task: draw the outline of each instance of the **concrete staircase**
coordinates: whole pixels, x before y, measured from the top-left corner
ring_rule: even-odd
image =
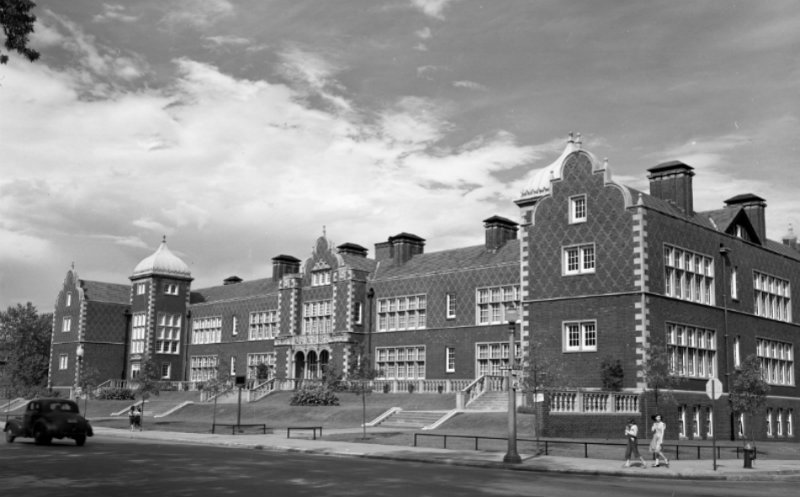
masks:
[[[466,411],[508,411],[508,393],[506,392],[489,391],[484,393],[466,406]]]
[[[379,423],[379,426],[384,427],[411,429],[421,429],[437,422],[450,411],[414,411],[398,410]]]

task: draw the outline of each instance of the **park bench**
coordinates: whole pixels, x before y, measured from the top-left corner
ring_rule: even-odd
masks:
[[[317,432],[319,432],[319,436],[322,437],[322,426],[296,426],[292,427],[287,427],[287,438],[291,438],[292,431],[312,431],[312,437],[315,441],[317,437]]]
[[[214,423],[212,426],[212,434],[214,434],[217,427],[230,427],[232,434],[243,433],[243,428],[257,428],[261,430],[263,434],[267,434],[267,428],[265,424],[261,423],[239,424],[218,423]]]

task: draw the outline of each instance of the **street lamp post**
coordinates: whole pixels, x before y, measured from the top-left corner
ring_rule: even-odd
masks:
[[[81,371],[82,361],[85,353],[84,348],[82,343],[79,343],[76,349],[76,391],[83,395],[85,400],[84,407],[84,417],[86,414],[86,398],[87,392],[82,392],[81,381]]]
[[[504,457],[503,462],[508,463],[521,463],[521,458],[517,451],[516,416],[516,394],[513,382],[513,377],[515,358],[515,337],[516,325],[518,318],[518,312],[516,307],[506,309],[506,317],[509,327],[509,359],[507,371],[508,405],[508,445],[507,452]]]

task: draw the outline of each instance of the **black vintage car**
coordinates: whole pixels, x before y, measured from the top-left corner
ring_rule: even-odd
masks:
[[[56,398],[44,398],[32,400],[28,403],[24,415],[20,418],[9,419],[4,430],[7,443],[11,443],[18,437],[33,437],[36,444],[45,445],[50,443],[53,438],[59,439],[70,438],[75,440],[77,446],[84,446],[87,437],[93,436],[93,431],[91,425],[79,412],[78,406],[74,401]]]

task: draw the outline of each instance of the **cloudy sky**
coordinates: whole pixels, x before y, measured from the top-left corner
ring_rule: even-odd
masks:
[[[29,301],[48,312],[72,262],[84,279],[125,283],[137,263],[155,250],[162,239],[191,266],[196,288],[216,285],[232,274],[249,280],[271,275],[271,258],[282,253],[305,259],[323,228],[334,243],[354,242],[369,248],[404,230],[427,239],[426,252],[483,243],[482,220],[496,214],[518,220],[515,203],[530,173],[558,157],[569,131],[582,132],[585,149],[607,158],[616,180],[647,191],[646,169],[666,160],[679,159],[695,167],[695,205],[698,210],[718,209],[732,195],[751,192],[766,198],[768,237],[779,240],[791,223],[800,228],[797,163],[800,134],[800,10],[796,2],[707,1],[654,3],[649,1],[297,0],[38,0],[34,45],[43,57],[33,64],[15,56],[0,71],[0,308]]]

